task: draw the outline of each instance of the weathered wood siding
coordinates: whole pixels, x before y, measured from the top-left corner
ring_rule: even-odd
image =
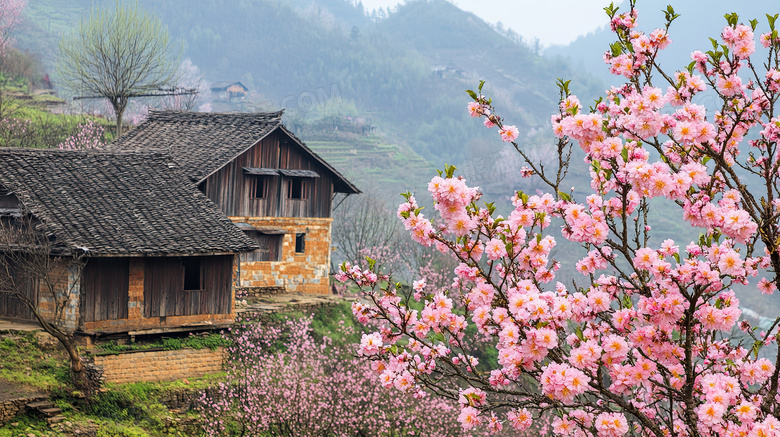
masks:
[[[330,217],[333,191],[333,178],[331,173],[323,166],[311,158],[286,134],[277,130],[204,181],[201,190],[221,208],[227,216],[264,217]],[[307,188],[307,199],[288,199],[286,180],[291,179],[284,176],[263,176],[268,178],[267,195],[264,199],[251,198],[252,178],[244,174],[243,167],[258,168],[312,170],[321,176],[317,178],[304,178]]]
[[[233,261],[233,256],[209,256],[201,258],[200,266],[202,290],[194,291],[184,291],[184,270],[182,258],[170,257],[146,258],[144,268],[144,317],[180,316],[208,314],[230,314],[232,293],[231,288]]]
[[[264,261],[281,261],[282,247],[284,235],[267,235],[257,231],[249,231],[246,235],[249,237],[261,247],[254,251],[241,254],[241,261],[245,262]]]
[[[6,294],[0,293],[0,317],[24,320],[35,320],[32,312],[22,299]],[[20,286],[21,290],[31,302],[38,302],[38,284],[34,281],[21,275],[16,272],[13,272],[15,279]]]
[[[92,258],[88,260],[82,275],[82,292],[81,316],[84,321],[90,322],[95,321],[124,319],[128,317],[129,262],[128,258]]]

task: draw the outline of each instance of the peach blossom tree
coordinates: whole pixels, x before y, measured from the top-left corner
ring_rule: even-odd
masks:
[[[410,394],[432,393],[459,402],[458,419],[465,429],[524,430],[540,419],[552,419],[554,434],[582,436],[780,436],[777,318],[769,329],[758,331],[742,320],[735,286],[747,285],[756,293],[772,294],[780,284],[780,180],[780,115],[776,112],[780,88],[780,36],[775,26],[777,15],[742,23],[736,14],[728,14],[721,35],[704,51],[692,52],[690,65],[674,71],[659,66],[657,55],[671,43],[670,27],[678,15],[668,6],[662,28],[640,31],[634,0],[625,12],[606,7],[616,41],[603,56],[611,72],[624,78],[626,84],[612,88],[589,109],[570,91],[569,82],[560,81],[560,106],[551,119],[558,158],[554,167],[536,164],[517,141],[520,132],[501,117],[480,84],[467,108],[525,158],[524,176],[539,178],[549,191],[535,196],[516,191],[510,213],[501,216],[493,204],[480,202],[481,193],[448,165],[427,187],[434,201],[435,218],[425,217],[414,196],[408,193],[396,213],[414,240],[454,257],[458,262],[448,287],[427,291],[417,282],[416,293],[405,293],[379,270],[345,262],[337,278],[361,286],[364,299],[353,304],[355,318],[377,328],[363,336],[359,349],[384,385]],[[658,204],[701,236],[694,241],[653,240],[648,215]],[[567,267],[549,256],[559,237],[582,246],[585,256]],[[590,190],[567,190],[562,184],[567,174],[577,171],[590,174]],[[476,359],[476,341],[488,340],[499,356],[495,365]],[[557,278],[559,269],[575,269],[583,278],[567,285]],[[704,92],[718,105],[709,109],[695,102]],[[740,339],[730,334],[736,326],[746,332]],[[584,164],[571,159],[574,152],[584,154]]]

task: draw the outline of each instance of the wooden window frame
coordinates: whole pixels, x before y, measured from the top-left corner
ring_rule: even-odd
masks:
[[[270,178],[266,176],[250,176],[249,191],[249,195],[250,199],[262,200],[268,198],[268,194],[270,182]]]
[[[242,262],[279,262],[283,260],[282,255],[284,235],[283,234],[275,235],[266,235],[258,231],[251,231],[244,230],[245,234],[251,239],[257,243],[260,243],[260,239],[266,239],[268,242],[276,245],[275,252],[275,259],[259,260],[257,259],[255,254],[260,253],[261,249],[256,250],[252,252],[247,252],[242,255]],[[269,249],[269,258],[271,258],[270,253]]]
[[[182,273],[182,285],[183,291],[204,291],[203,282],[203,275],[201,258],[196,256],[191,257],[184,257],[181,259]],[[192,284],[193,276],[195,271],[197,275],[198,288],[187,287]]]
[[[302,178],[294,177],[286,180],[286,195],[287,199],[292,200],[307,200],[309,197],[309,182],[308,178]],[[294,197],[293,195],[294,191],[298,191],[299,197]],[[299,189],[297,190],[293,190],[295,185],[298,185]]]
[[[305,247],[306,233],[296,233],[295,236],[295,253],[298,254],[304,254],[305,252]]]

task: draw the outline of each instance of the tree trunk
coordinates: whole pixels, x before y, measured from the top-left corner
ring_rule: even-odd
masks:
[[[126,108],[127,104],[127,99],[120,97],[109,99],[115,112],[116,118],[116,128],[115,132],[116,136],[115,139],[117,139],[121,136],[122,132],[123,114]]]
[[[122,132],[122,128],[123,116],[124,109],[117,111],[116,116],[117,121],[116,130],[116,135],[115,139],[117,139],[121,136]]]
[[[37,308],[28,301],[27,304],[33,310],[33,314],[36,318],[44,331],[56,338],[65,349],[68,354],[70,361],[71,374],[74,385],[77,389],[84,391],[89,389],[90,383],[87,376],[85,367],[74,340],[73,336],[61,330],[61,329],[45,320],[37,310]]]

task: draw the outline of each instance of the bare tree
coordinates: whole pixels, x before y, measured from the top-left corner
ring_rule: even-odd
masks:
[[[406,235],[401,233],[400,221],[391,213],[383,200],[368,195],[350,196],[343,199],[334,210],[332,233],[332,240],[336,248],[338,259],[333,261],[348,261],[353,262],[365,258],[367,251],[380,249],[387,254],[398,253],[399,245]]]
[[[93,9],[88,19],[82,20],[76,32],[64,37],[60,44],[60,58],[57,70],[65,87],[82,98],[107,98],[116,114],[116,138],[122,134],[122,118],[130,98],[157,96],[160,90],[171,86],[175,78],[179,54],[170,43],[168,30],[157,17],[143,10],[138,4],[124,6],[117,2],[114,10]]]
[[[88,384],[85,366],[79,353],[73,333],[64,324],[68,308],[72,307],[75,294],[85,262],[85,252],[79,251],[75,252],[56,243],[44,223],[36,220],[27,212],[3,216],[0,221],[0,297],[11,298],[26,308],[45,331],[57,339],[68,353],[74,384],[80,388],[86,388]],[[46,295],[47,306],[42,307],[39,293]]]
[[[171,110],[192,111],[198,101],[205,101],[210,99],[210,91],[208,83],[200,74],[199,68],[188,58],[185,58],[178,68],[175,79],[176,85],[171,95],[162,98],[161,105],[163,109]]]

